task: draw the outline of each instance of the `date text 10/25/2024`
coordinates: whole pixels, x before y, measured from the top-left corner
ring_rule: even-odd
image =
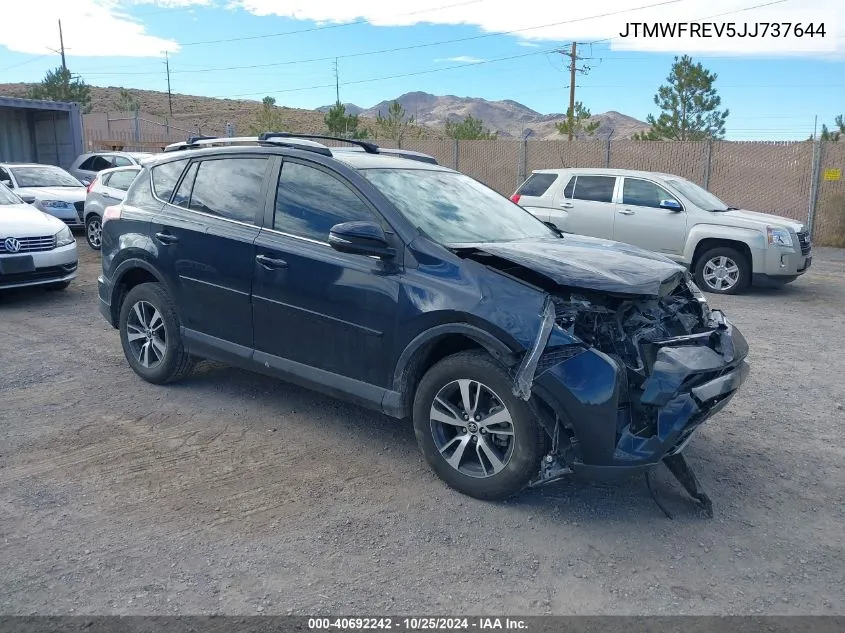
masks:
[[[528,625],[524,619],[504,617],[396,617],[355,617],[329,618],[308,618],[308,629],[314,631],[352,631],[375,630],[390,630],[399,632],[426,631],[518,630],[528,631]]]

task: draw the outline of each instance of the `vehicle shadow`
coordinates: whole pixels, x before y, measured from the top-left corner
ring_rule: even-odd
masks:
[[[418,449],[412,425],[408,420],[401,421],[282,381],[215,363],[203,362],[192,376],[171,388],[213,393],[222,394],[233,399],[243,398],[248,392],[264,406],[281,411],[307,411],[319,419],[321,433],[346,437],[349,442],[358,442],[357,451],[364,460],[372,458],[394,461],[397,472],[407,471],[410,464],[417,464],[420,474],[419,486],[430,487],[432,495],[446,495],[469,504],[504,506],[519,510],[524,516],[545,515],[562,521],[600,524],[610,520],[665,519],[665,515],[650,496],[643,473],[604,483],[587,482],[571,474],[558,481],[522,491],[519,495],[504,501],[490,502],[475,500],[449,489],[431,472]],[[741,480],[742,496],[753,495],[756,482],[742,455],[742,447],[731,448],[715,444],[702,434],[686,450],[690,463],[705,491],[712,497],[717,515],[728,506],[741,506],[736,494]],[[680,521],[699,521],[707,517],[662,464],[652,470],[653,487],[662,504]],[[378,449],[388,444],[391,450],[387,455]],[[726,450],[736,450],[736,455],[725,454]]]

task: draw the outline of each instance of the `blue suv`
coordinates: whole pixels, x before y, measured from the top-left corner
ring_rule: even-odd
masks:
[[[248,139],[192,139],[145,163],[122,203],[104,211],[99,295],[101,312],[118,332],[129,365],[143,379],[159,385],[185,377],[198,359],[210,359],[278,377],[413,422],[418,443],[429,464],[448,485],[476,498],[497,499],[574,472],[590,479],[607,479],[665,464],[704,507],[711,506],[680,452],[697,428],[730,400],[746,377],[747,342],[719,311],[711,310],[685,269],[663,257],[625,244],[561,233],[481,183],[419,154],[383,149],[362,140],[350,148],[332,147],[298,135],[276,133]]]

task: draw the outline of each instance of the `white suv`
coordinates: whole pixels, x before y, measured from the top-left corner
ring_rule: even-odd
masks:
[[[534,171],[510,198],[540,219],[556,226],[562,231],[624,242],[662,254],[691,268],[700,287],[711,293],[736,294],[749,285],[777,285],[793,281],[809,268],[812,260],[809,234],[804,224],[782,217],[737,209],[729,206],[712,194],[689,180],[671,174],[613,169],[549,169]]]

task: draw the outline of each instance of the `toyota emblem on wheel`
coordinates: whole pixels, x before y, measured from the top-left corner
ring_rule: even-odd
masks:
[[[4,247],[7,252],[12,253],[17,253],[21,247],[21,243],[15,238],[10,237],[4,240]]]

